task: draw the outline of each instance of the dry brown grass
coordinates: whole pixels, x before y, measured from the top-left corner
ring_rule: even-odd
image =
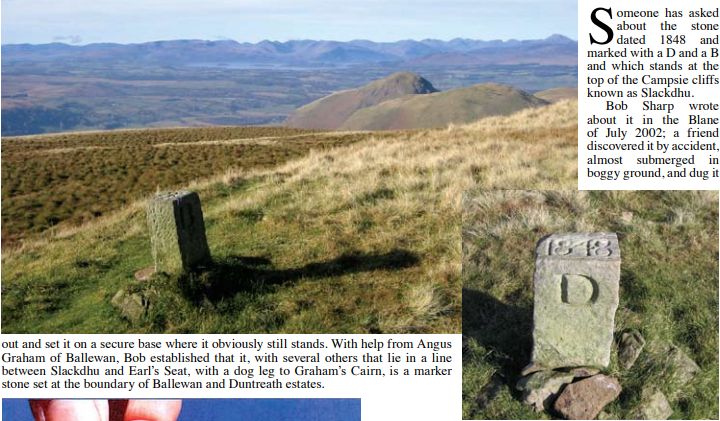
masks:
[[[221,127],[214,128],[175,129],[82,133],[4,138],[2,148],[2,222],[3,246],[15,246],[28,236],[51,228],[64,230],[70,225],[78,225],[131,203],[159,188],[172,189],[186,185],[194,180],[219,175],[228,169],[243,170],[258,168],[273,168],[280,164],[303,155],[313,148],[326,149],[365,139],[360,133],[320,133],[282,128],[243,128]]]

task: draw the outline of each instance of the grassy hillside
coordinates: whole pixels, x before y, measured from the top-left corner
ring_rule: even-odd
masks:
[[[350,146],[315,152],[275,168],[228,172],[221,177],[190,183],[202,199],[210,247],[216,262],[215,268],[190,280],[161,278],[135,287],[152,296],[154,305],[146,320],[130,325],[108,302],[118,289],[132,283],[133,271],[151,264],[143,201],[130,204],[123,211],[102,217],[78,229],[59,230],[3,253],[2,322],[3,332],[371,332],[460,332],[460,196],[467,188],[576,188],[577,103],[566,102],[526,111],[512,117],[487,119],[475,124],[417,132],[395,132],[382,137],[372,133]]]
[[[549,103],[524,92],[507,86],[492,84],[483,84],[426,95],[410,95],[387,101],[356,111],[342,124],[341,128],[351,130],[387,130],[407,128],[428,128],[443,127],[450,123],[457,124],[472,122],[484,117],[500,115],[508,115],[526,108],[541,106]]]
[[[616,338],[627,329],[638,329],[648,342],[637,362],[629,371],[621,369],[617,361],[617,347],[613,345],[610,367],[605,372],[619,379],[623,389],[619,399],[605,409],[611,419],[625,419],[638,403],[644,386],[656,386],[670,398],[674,419],[718,419],[718,192],[670,192],[486,191],[475,189],[467,196],[463,219],[463,335],[467,343],[463,353],[463,419],[525,419],[548,418],[547,414],[534,412],[520,400],[520,394],[514,390],[520,371],[531,360],[534,252],[537,241],[546,234],[561,232],[614,232],[618,234],[622,258],[620,288],[620,301],[615,320]],[[669,343],[676,345],[699,365],[700,371],[686,387],[678,389],[668,375],[667,352],[662,350]]]
[[[312,131],[281,128],[241,127],[113,131],[2,138],[2,233],[3,245],[13,245],[29,234],[41,232],[51,227],[61,228],[69,224],[76,225],[114,211],[156,191],[176,188],[187,184],[193,180],[219,174],[229,170],[242,171],[259,168],[270,168],[307,154],[312,149],[322,150],[351,143],[363,139],[365,135],[349,133],[319,133]]]
[[[286,125],[290,127],[324,129],[338,129],[352,115],[358,110],[378,104],[385,101],[407,95],[426,94],[438,91],[429,82],[415,73],[399,72],[382,79],[377,80],[363,87],[334,93],[297,109],[287,120]]]
[[[541,91],[534,93],[534,96],[552,103],[564,100],[574,100],[578,98],[578,91],[577,87],[561,87],[559,88],[553,88]]]

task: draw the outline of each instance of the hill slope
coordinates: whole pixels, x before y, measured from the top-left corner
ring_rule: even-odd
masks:
[[[430,82],[416,74],[407,72],[398,72],[360,88],[338,92],[317,100],[298,109],[287,119],[286,126],[297,128],[334,129],[339,127],[355,112],[360,109],[378,104],[384,101],[406,95],[423,94],[437,92]]]
[[[351,115],[339,128],[351,130],[381,130],[444,127],[451,123],[458,124],[468,123],[489,116],[512,114],[525,108],[546,105],[547,102],[522,91],[506,86],[491,84],[483,84],[421,96],[407,96],[383,102],[377,105],[359,110]]]
[[[236,171],[275,167],[290,160],[299,158],[313,150],[330,149],[364,139],[363,135],[344,132],[327,132],[271,127],[210,127],[198,128],[106,131],[15,137],[2,137],[2,246],[11,246],[27,235],[49,229],[64,229],[68,225],[86,222],[161,189],[168,190],[180,187],[196,179],[208,177],[232,169]]]
[[[545,100],[549,102],[559,102],[557,101],[576,99],[578,98],[578,87],[561,87],[559,88],[553,88],[534,93],[534,96]]]
[[[143,200],[77,229],[49,231],[15,250],[3,248],[2,323],[3,332],[75,332],[354,333],[461,332],[460,302],[460,195],[470,187],[499,188],[575,188],[577,176],[577,104],[567,102],[450,129],[395,133],[381,137],[371,134],[349,146],[317,152],[274,168],[237,171],[189,184],[201,197],[210,249],[217,264],[185,289],[179,279],[161,278],[142,284],[132,284],[133,272],[152,263]],[[135,324],[125,321],[109,302],[117,290],[130,284],[148,294],[154,304],[147,318]]]

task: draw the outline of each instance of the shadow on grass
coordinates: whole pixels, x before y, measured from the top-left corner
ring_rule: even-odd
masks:
[[[498,374],[502,376],[509,385],[514,384],[522,368],[529,363],[532,344],[532,308],[506,304],[486,293],[477,290],[462,288],[462,316],[463,335],[474,340],[487,351],[483,360],[498,370]]]
[[[308,279],[339,276],[348,274],[378,270],[399,270],[417,265],[420,260],[417,255],[406,250],[397,249],[383,254],[351,253],[323,262],[310,263],[299,268],[283,269],[274,269],[270,259],[263,257],[250,257],[232,256],[217,260],[204,270],[189,274],[179,279],[179,284],[184,295],[192,301],[197,303],[205,299],[215,302],[242,292],[265,292],[270,287],[294,282],[303,278]]]

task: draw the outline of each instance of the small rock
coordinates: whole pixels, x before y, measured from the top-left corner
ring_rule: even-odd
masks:
[[[631,330],[633,331],[626,332],[622,334],[619,346],[618,358],[622,367],[627,370],[633,366],[645,345],[645,340],[637,330]]]
[[[552,401],[564,385],[572,382],[574,378],[574,374],[556,371],[539,371],[531,374],[520,379],[516,387],[518,390],[523,391],[523,401],[527,404],[533,407],[534,410],[538,412],[552,408]]]
[[[645,347],[646,351],[639,360],[644,365],[643,369],[647,369],[652,375],[653,379],[653,385],[659,387],[663,391],[669,402],[673,402],[681,396],[685,387],[695,376],[700,371],[700,367],[686,354],[678,347],[671,343],[651,341]]]
[[[606,405],[616,399],[619,395],[622,389],[618,381],[614,378],[599,374],[569,385],[565,387],[555,402],[554,409],[566,419],[594,419]]]
[[[651,388],[643,389],[641,403],[631,412],[631,416],[635,419],[650,420],[666,420],[671,416],[673,411],[665,395],[657,389]]]
[[[140,293],[129,293],[124,289],[120,289],[114,296],[110,302],[121,312],[121,314],[132,322],[137,322],[145,316],[148,308],[148,303]]]
[[[668,358],[668,372],[671,374],[670,379],[674,387],[681,388],[691,381],[700,369],[698,365],[686,354],[680,349],[680,348],[671,345],[669,349]]]
[[[630,211],[625,211],[623,212],[622,212],[620,220],[624,223],[626,224],[630,224],[632,222],[634,214]]]
[[[600,371],[599,369],[591,367],[577,367],[561,370],[562,371],[567,372],[573,375],[575,379],[580,378],[584,378],[593,376],[599,373]]]
[[[526,376],[535,372],[541,371],[545,369],[544,368],[531,362],[531,363],[524,367],[521,372],[521,376]]]
[[[150,279],[155,273],[155,269],[154,265],[139,270],[134,273],[134,276],[136,280],[141,281],[146,281]]]

